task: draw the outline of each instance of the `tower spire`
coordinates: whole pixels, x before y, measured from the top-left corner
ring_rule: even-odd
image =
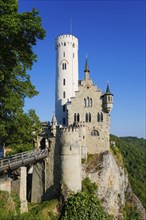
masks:
[[[107,82],[107,83],[106,94],[111,94],[112,95],[111,91],[110,93],[109,82]]]
[[[85,80],[88,80],[89,78],[90,71],[88,65],[88,58],[86,53],[86,57],[85,68],[84,72],[85,74]]]

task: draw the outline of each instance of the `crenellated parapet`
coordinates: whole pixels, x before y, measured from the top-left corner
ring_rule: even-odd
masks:
[[[78,48],[78,40],[75,36],[68,34],[64,35],[61,35],[59,36],[55,39],[56,43],[56,50],[59,46],[60,47],[72,46],[74,48]]]

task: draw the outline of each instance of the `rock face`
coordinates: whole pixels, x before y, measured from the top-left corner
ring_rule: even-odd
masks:
[[[124,168],[120,166],[120,168],[117,164],[113,156],[109,151],[106,151],[102,153],[97,155],[92,155],[92,157],[88,159],[87,164],[82,166],[82,170],[83,178],[89,177],[91,180],[97,184],[98,188],[97,194],[103,205],[106,209],[108,213],[114,217],[114,219],[122,219],[122,215],[120,218],[120,207],[125,205],[125,194],[127,190],[128,186],[128,176],[126,172],[125,174]]]

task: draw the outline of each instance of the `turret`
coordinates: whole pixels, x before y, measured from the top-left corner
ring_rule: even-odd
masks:
[[[56,131],[57,121],[55,115],[53,115],[51,123],[51,132],[54,137],[56,136]]]
[[[109,113],[111,110],[113,106],[113,95],[110,91],[109,84],[107,84],[107,88],[105,94],[101,97],[103,97],[103,107],[105,111],[105,112]]]
[[[63,128],[62,128],[60,137],[61,147],[61,187],[66,186],[68,190],[69,190],[76,193],[77,192],[81,190],[81,149],[79,141],[79,129],[73,126],[69,126],[71,127]]]

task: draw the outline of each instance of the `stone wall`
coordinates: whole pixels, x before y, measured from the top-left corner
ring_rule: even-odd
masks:
[[[7,192],[11,193],[11,184],[12,180],[9,178],[0,178],[0,191],[9,191]]]

